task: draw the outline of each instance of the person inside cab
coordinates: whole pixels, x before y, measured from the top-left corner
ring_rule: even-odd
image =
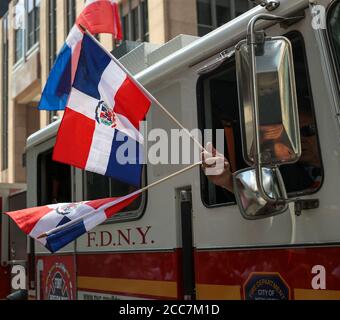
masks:
[[[302,153],[300,160],[294,164],[279,166],[288,194],[296,193],[303,190],[305,192],[317,190],[321,185],[322,179],[321,160],[319,154],[317,139],[316,135],[317,133],[314,119],[311,113],[301,107],[299,115]],[[220,153],[213,147],[212,143],[208,143],[205,150],[201,155],[203,163],[202,168],[209,180],[216,185],[232,193],[234,192],[232,175],[234,171],[229,161],[224,155]],[[280,159],[290,157],[290,152],[284,144],[280,143],[278,137],[284,132],[282,125],[277,126],[273,125],[261,127],[262,143],[274,144],[271,147]],[[229,140],[226,145],[230,144]],[[233,146],[236,143],[232,142]]]

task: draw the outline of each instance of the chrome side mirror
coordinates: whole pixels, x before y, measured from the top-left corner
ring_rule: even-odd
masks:
[[[285,202],[280,202],[270,203],[263,198],[260,193],[258,188],[255,169],[247,169],[237,172],[234,176],[234,189],[237,202],[242,215],[245,219],[252,220],[270,217],[280,214],[286,211],[288,207]],[[287,198],[286,192],[284,186],[280,172],[276,169],[262,168],[262,178],[264,191],[266,192],[267,196],[274,200],[281,198]]]
[[[293,56],[291,43],[286,37],[265,37],[265,32],[255,32],[255,25],[260,20],[272,20],[280,22],[288,19],[268,14],[261,14],[252,18],[249,23],[247,39],[237,44],[235,52],[240,108],[240,113],[244,160],[250,165],[251,169],[239,172],[234,175],[234,182],[235,192],[240,209],[244,217],[248,219],[255,219],[268,217],[284,212],[287,208],[288,201],[284,184],[278,170],[278,166],[297,162],[301,156],[301,146]]]
[[[292,49],[289,40],[284,37],[265,38],[262,50],[255,50],[254,69],[254,75],[252,76],[252,58],[251,48],[246,41],[241,42],[236,51],[237,71],[242,128],[243,152],[245,160],[249,165],[253,165],[257,162],[264,165],[279,165],[297,162],[301,155],[301,148],[294,69]],[[258,154],[254,151],[258,141]],[[254,124],[256,128],[257,135],[254,134]]]

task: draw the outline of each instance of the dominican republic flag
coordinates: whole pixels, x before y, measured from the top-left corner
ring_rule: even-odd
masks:
[[[112,177],[118,180],[137,187],[141,186],[141,173],[143,161],[143,137],[139,131],[140,121],[143,121],[152,103],[144,94],[131,80],[128,76],[91,37],[84,35],[77,70],[65,112],[58,133],[53,155],[53,160],[74,166],[81,169]]]
[[[38,241],[50,251],[54,253],[73,241],[77,238],[86,233],[113,216],[129,205],[138,198],[140,193],[136,192],[127,196],[119,198],[113,198],[77,203],[50,205],[6,213],[17,225],[23,232]],[[48,232],[52,229],[63,226],[62,230],[56,232],[43,238],[38,237]]]
[[[54,111],[59,110],[64,110],[68,100],[71,88],[78,63],[80,50],[83,37],[83,33],[78,25],[84,26],[91,34],[107,33],[112,34],[116,40],[122,40],[122,32],[120,19],[118,11],[118,6],[116,2],[112,0],[87,0],[85,7],[70,32],[63,47],[60,52],[51,71],[44,89],[42,95],[38,108],[42,110]]]

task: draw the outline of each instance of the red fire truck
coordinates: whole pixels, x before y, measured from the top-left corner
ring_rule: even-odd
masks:
[[[2,233],[2,241],[8,245],[9,252],[18,252],[25,242],[25,259],[27,268],[29,297],[33,299],[78,299],[93,300],[116,299],[227,299],[239,300],[274,299],[340,299],[340,198],[338,194],[340,170],[340,106],[339,102],[340,50],[340,1],[279,0],[267,1],[202,38],[181,36],[160,47],[143,44],[121,59],[141,83],[188,128],[224,130],[226,144],[225,150],[235,176],[235,194],[213,185],[198,168],[175,178],[149,191],[124,211],[53,255],[34,241],[19,234],[9,242],[5,241],[6,234]],[[57,122],[31,136],[27,143],[27,207],[33,207],[58,202],[70,202],[124,195],[132,188],[115,180],[52,162],[52,152],[59,124]],[[182,166],[154,164],[144,166],[144,185],[168,176]],[[152,108],[147,119],[149,128],[161,128],[168,132],[174,127],[156,108]],[[280,124],[283,133],[274,146],[263,142],[263,129]],[[11,228],[12,222],[3,219],[2,230]],[[8,255],[8,264],[14,263]]]

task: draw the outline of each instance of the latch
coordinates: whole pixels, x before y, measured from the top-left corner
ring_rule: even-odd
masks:
[[[266,8],[268,11],[272,11],[276,9],[280,6],[280,1],[278,0],[249,0],[252,2],[257,5],[261,5],[261,6]]]
[[[220,51],[219,57],[214,60],[208,64],[204,66],[197,71],[198,75],[201,75],[212,72],[212,71],[217,69],[219,67],[226,61],[232,57],[235,53],[235,49],[233,48],[229,49],[227,49],[221,52]]]
[[[304,200],[299,200],[295,201],[295,215],[297,216],[301,216],[303,210],[310,210],[319,208],[320,204],[320,203],[319,199],[308,199]]]

